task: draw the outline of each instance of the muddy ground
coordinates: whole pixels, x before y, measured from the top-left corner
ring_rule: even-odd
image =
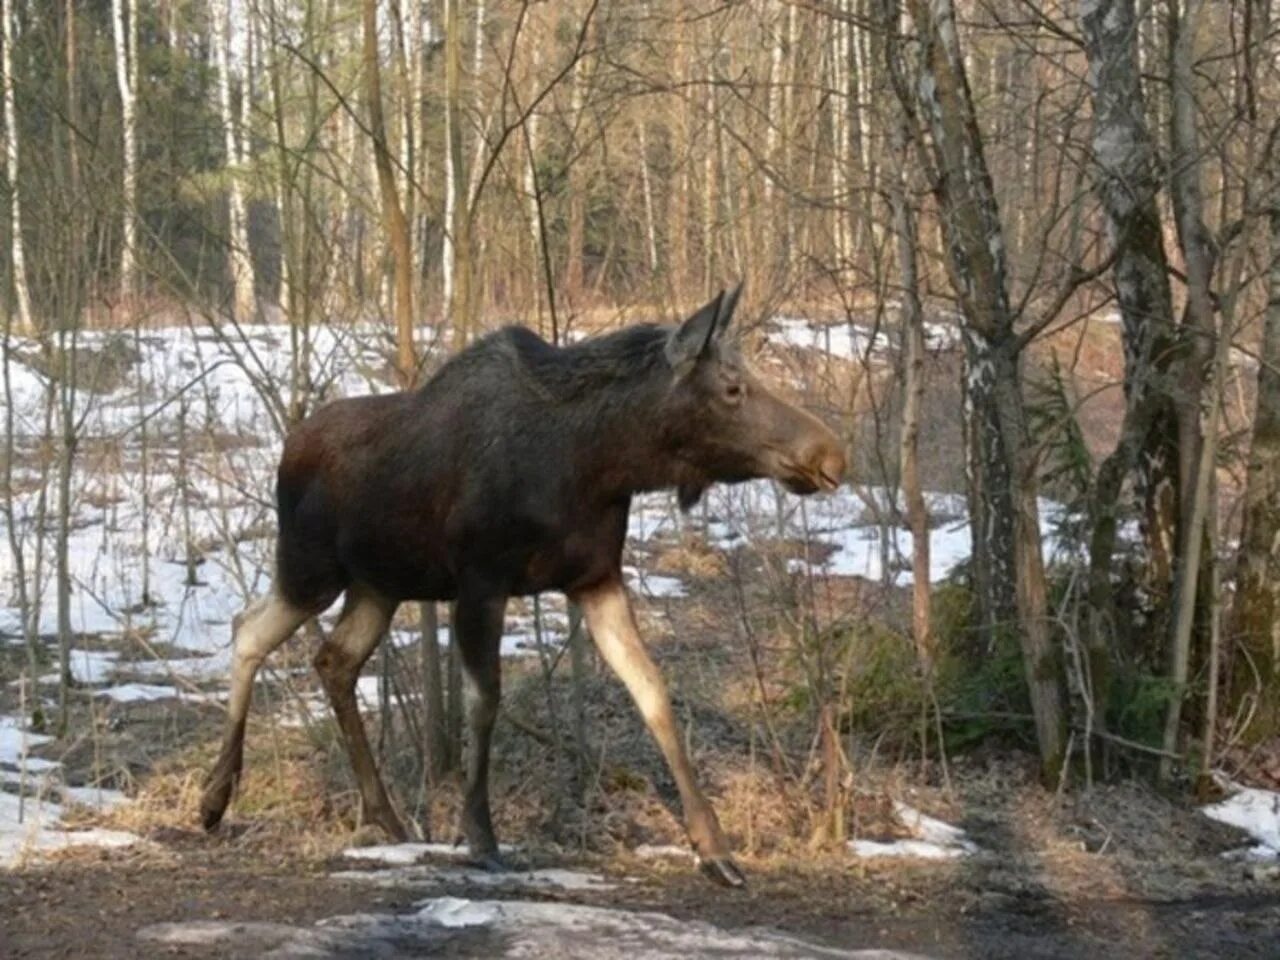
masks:
[[[591,856],[547,846],[516,857],[528,865],[574,867],[602,874],[619,885],[608,891],[531,891],[517,883],[490,889],[445,881],[430,889],[347,881],[329,875],[352,867],[332,841],[317,840],[314,831],[236,820],[216,836],[173,825],[152,828],[144,845],[125,850],[81,850],[0,875],[0,957],[33,957],[258,956],[261,948],[251,941],[169,946],[139,940],[137,932],[151,924],[211,920],[307,925],[341,914],[406,913],[428,896],[557,901],[655,911],[728,929],[771,928],[829,948],[899,950],[926,957],[1256,957],[1280,957],[1280,880],[1275,869],[1223,860],[1220,855],[1239,835],[1138,786],[1102,787],[1085,800],[1044,797],[983,790],[992,775],[985,771],[959,787],[964,823],[981,854],[953,861],[859,861],[839,852],[791,851],[743,858],[751,882],[745,891],[723,891],[701,878],[688,861],[641,861],[629,855]],[[493,956],[493,952],[459,937],[428,951],[438,956]]]
[[[626,864],[626,874],[639,880],[618,891],[557,895],[569,901],[665,912],[679,918],[704,920],[729,929],[767,926],[831,947],[896,949],[938,958],[1058,958],[1137,957],[1274,958],[1280,955],[1280,888],[1249,882],[1233,887],[1204,886],[1180,896],[1144,897],[1113,888],[1104,878],[1095,889],[1051,890],[1029,873],[975,864],[953,871],[914,867],[861,869],[846,862],[820,859],[806,864],[784,860],[749,864],[751,885],[744,891],[722,892],[686,868]],[[138,940],[137,931],[151,923],[199,919],[307,924],[336,914],[406,911],[425,896],[421,890],[389,890],[328,878],[333,862],[266,855],[229,840],[192,834],[162,837],[148,850],[83,855],[0,875],[0,914],[5,958],[95,957],[99,958],[253,956],[224,946],[152,945]],[[476,895],[476,891],[456,888],[438,891],[457,896]]]

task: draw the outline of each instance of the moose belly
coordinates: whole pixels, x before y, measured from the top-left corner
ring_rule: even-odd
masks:
[[[440,537],[414,536],[412,528],[391,529],[366,526],[350,532],[341,548],[342,563],[351,580],[366,584],[388,597],[399,601],[416,600],[452,600],[457,594],[457,585],[448,556],[441,548]]]
[[[506,524],[490,526],[484,534],[468,539],[464,561],[459,568],[460,577],[475,569],[489,582],[503,584],[509,595],[527,595],[549,590],[571,592],[618,575],[626,527],[627,505],[605,510],[584,510],[576,516],[566,516],[568,510],[555,516],[542,515],[535,522],[529,514],[509,518]]]

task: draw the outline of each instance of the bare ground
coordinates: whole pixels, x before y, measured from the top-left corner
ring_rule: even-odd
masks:
[[[751,882],[746,891],[722,892],[684,867],[656,868],[635,862],[606,864],[640,880],[605,893],[562,895],[573,902],[655,910],[728,928],[769,927],[842,948],[892,948],[940,958],[1095,958],[1103,952],[1118,957],[1275,958],[1280,937],[1280,895],[1274,883],[1198,884],[1180,894],[1143,896],[1102,881],[1044,879],[1032,868],[973,864],[952,872],[931,867],[858,868],[844,860],[776,858],[749,863]],[[225,946],[147,945],[136,939],[138,929],[157,922],[208,919],[236,922],[266,921],[304,925],[337,914],[404,911],[426,895],[422,890],[379,889],[326,876],[333,861],[275,855],[239,840],[170,832],[146,850],[80,855],[0,876],[0,916],[6,958],[191,956],[231,956]],[[557,899],[544,894],[486,889],[484,896]],[[455,887],[438,893],[477,896],[476,891]]]

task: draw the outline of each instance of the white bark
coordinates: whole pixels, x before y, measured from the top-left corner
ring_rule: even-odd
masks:
[[[539,208],[538,187],[535,170],[538,126],[538,112],[534,109],[525,121],[526,162],[522,174],[523,190],[526,202],[532,256],[531,273],[535,301],[541,301],[541,290],[539,260],[547,254],[542,248]],[[531,56],[530,77],[537,83],[541,60],[539,44],[535,41],[531,46]]]
[[[774,179],[777,173],[777,163],[776,158],[779,139],[779,127],[780,119],[777,115],[777,106],[780,100],[779,92],[782,88],[783,38],[780,30],[775,30],[774,35],[769,72],[766,105],[766,146],[765,150],[766,170],[763,186],[766,209],[772,215],[772,204],[774,188]]]
[[[127,297],[136,293],[136,263],[137,243],[136,198],[137,194],[135,96],[137,83],[135,47],[136,31],[136,11],[126,10],[127,0],[112,0],[112,24],[117,85],[121,102],[123,149],[123,167],[122,190],[123,208],[119,279],[121,294]]]
[[[10,205],[11,227],[10,244],[13,281],[20,331],[24,333],[34,332],[25,262],[25,252],[22,234],[22,216],[18,181],[19,149],[11,51],[16,31],[12,8],[12,0],[3,0],[2,7],[4,39],[2,64],[3,76],[0,80],[3,84],[5,136],[5,165],[6,177],[10,190]]]
[[[231,96],[231,73],[230,0],[216,0],[213,11],[213,40],[217,65],[220,112],[228,177],[229,235],[229,260],[233,285],[232,315],[239,323],[252,320],[255,310],[255,278],[249,243],[243,188],[239,178],[244,159],[236,133],[236,119]],[[248,108],[249,92],[249,74],[247,69],[243,81],[241,117]],[[247,39],[247,29],[242,31]]]
[[[458,179],[460,172],[454,168],[460,158],[460,149],[454,150],[455,139],[460,144],[460,130],[456,130],[461,118],[457,116],[458,95],[455,88],[458,81],[452,62],[446,62],[444,171],[445,175],[445,207],[444,216],[445,232],[442,247],[443,304],[451,317],[453,304],[456,254],[454,233],[458,219]],[[446,44],[455,44],[457,39],[448,35],[456,31],[458,20],[456,6],[459,0],[444,0]],[[452,50],[446,47],[446,61],[453,61]]]
[[[652,183],[649,168],[647,139],[643,120],[637,125],[643,197],[645,207],[647,250],[650,269],[656,276],[659,266],[655,214]]]
[[[829,51],[832,90],[836,91],[830,102],[832,121],[831,191],[834,222],[833,236],[837,268],[842,268],[848,261],[851,254],[848,230],[847,170],[849,133],[847,97],[849,66],[844,57],[846,31],[851,28],[839,18],[833,18],[830,24]],[[845,0],[837,0],[837,12],[845,12]]]

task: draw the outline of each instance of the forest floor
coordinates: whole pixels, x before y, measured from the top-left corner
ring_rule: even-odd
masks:
[[[593,670],[586,686],[589,729],[599,752],[584,807],[564,798],[570,763],[547,742],[541,675],[528,658],[508,659],[509,697],[497,735],[493,795],[499,834],[514,845],[509,876],[474,871],[438,845],[377,846],[383,838],[360,826],[343,757],[328,722],[296,727],[281,708],[251,722],[245,781],[226,824],[211,836],[196,828],[199,783],[219,736],[219,707],[206,700],[130,703],[111,712],[95,742],[52,740],[32,752],[58,758],[63,778],[88,783],[94,769],[129,770],[131,800],[104,811],[71,805],[62,822],[129,832],[138,841],[123,848],[76,847],[19,855],[0,874],[0,954],[7,958],[263,957],[665,957],[1095,958],[1105,950],[1119,957],[1275,958],[1280,936],[1280,865],[1229,858],[1249,842],[1243,833],[1211,820],[1186,796],[1164,796],[1137,780],[1050,792],[1035,783],[1031,757],[1007,750],[983,750],[951,758],[949,783],[904,758],[857,756],[847,790],[848,836],[890,842],[912,833],[893,812],[904,803],[963,829],[964,856],[863,857],[839,841],[815,842],[811,830],[820,807],[795,787],[779,787],[764,769],[754,774],[739,731],[711,713],[687,677],[730,691],[736,681],[717,670],[713,635],[695,630],[692,604],[680,603],[671,622],[688,631],[682,639],[656,638],[654,645],[693,724],[694,754],[749,879],[745,890],[723,890],[702,877],[684,846],[670,783],[620,684]],[[451,840],[459,790],[452,779],[438,789],[429,816],[437,839]],[[287,704],[288,667],[258,688],[259,705]],[[555,709],[568,709],[567,691],[557,684]],[[73,709],[91,710],[94,699],[80,694]]]
[[[527,888],[521,882],[481,887],[457,878],[429,882],[335,878],[333,872],[351,872],[341,857],[300,855],[284,833],[269,844],[169,830],[136,848],[63,854],[58,860],[0,874],[0,914],[6,958],[230,957],[291,956],[583,956],[841,956],[871,950],[934,958],[1057,958],[1136,957],[1274,958],[1280,938],[1280,894],[1275,881],[1203,860],[1194,866],[1083,853],[1071,857],[1033,849],[996,848],[960,864],[908,862],[869,865],[830,855],[745,858],[750,885],[739,892],[717,889],[686,865],[656,864],[631,858],[577,860],[576,865],[617,883],[610,889]],[[514,932],[488,922],[495,901],[542,906]],[[476,922],[432,922],[441,909],[481,911]],[[609,908],[595,926],[568,905]],[[640,911],[665,914],[681,924],[636,915]],[[363,914],[357,927],[331,918]],[[635,925],[622,930],[618,918],[635,918]],[[390,914],[406,919],[388,929]]]

